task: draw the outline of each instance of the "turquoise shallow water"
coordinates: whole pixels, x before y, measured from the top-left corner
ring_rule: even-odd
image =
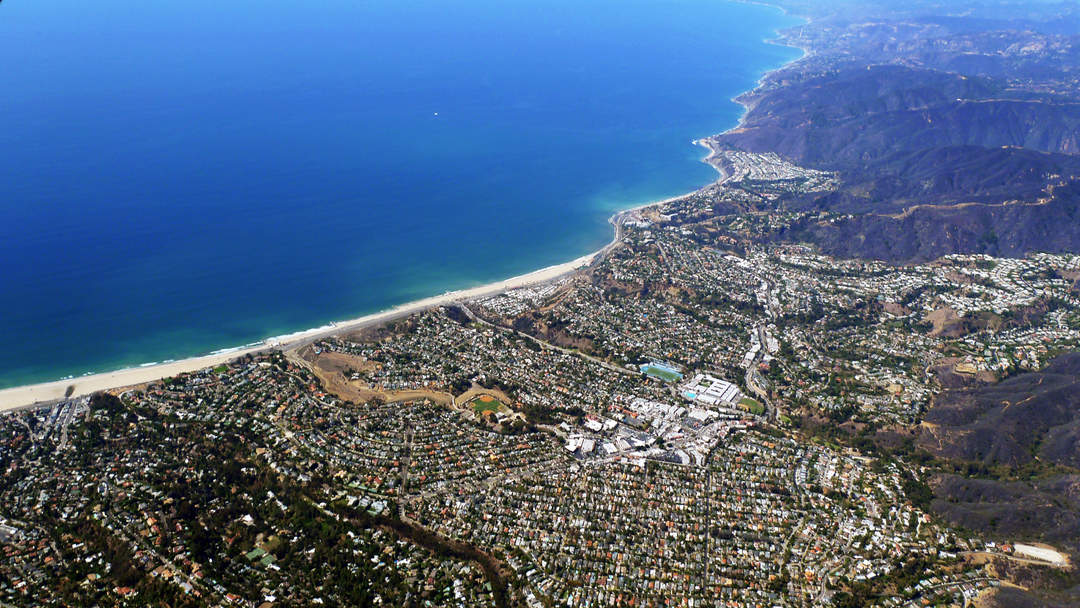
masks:
[[[448,290],[473,286],[571,259],[600,247],[612,237],[606,219],[614,210],[691,190],[715,178],[691,140],[732,127],[742,110],[729,99],[752,86],[762,73],[794,58],[799,51],[765,43],[775,30],[798,22],[769,8],[717,0],[541,0],[436,2],[431,0],[286,2],[279,0],[98,0],[6,0],[0,7],[0,194],[0,387],[196,355],[375,311]]]

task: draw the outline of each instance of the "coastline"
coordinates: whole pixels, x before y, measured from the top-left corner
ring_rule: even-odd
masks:
[[[565,263],[551,266],[518,276],[476,287],[449,292],[403,304],[387,310],[307,330],[269,338],[256,345],[223,350],[212,354],[152,365],[124,369],[74,378],[9,388],[0,390],[0,412],[36,406],[104,391],[141,385],[185,372],[191,372],[226,363],[242,356],[271,350],[295,348],[321,338],[353,331],[433,308],[461,301],[493,296],[511,290],[558,280],[590,264],[594,259],[617,243],[617,239],[600,250]],[[74,387],[71,395],[65,395],[70,387]],[[622,216],[623,211],[612,218]]]
[[[564,263],[550,266],[517,276],[471,288],[452,291],[406,303],[389,309],[352,319],[334,322],[320,327],[268,338],[256,344],[224,349],[205,355],[35,384],[0,389],[0,413],[46,405],[66,399],[84,396],[99,392],[138,386],[183,373],[192,372],[226,363],[249,354],[297,348],[322,338],[347,333],[441,306],[498,295],[513,290],[557,281],[575,273],[600,259],[621,242],[623,219],[639,211],[679,200],[697,194],[698,190],[620,210],[608,218],[614,229],[614,238],[601,249]],[[73,387],[71,395],[66,392]]]
[[[763,87],[772,76],[814,56],[813,50],[801,44],[795,43],[784,37],[783,30],[776,30],[776,37],[763,41],[770,44],[792,48],[801,51],[802,55],[789,61],[774,69],[764,72],[753,87],[731,99],[731,101],[743,107],[743,111],[735,126],[721,133],[709,136],[697,141],[706,141],[743,127],[745,119],[753,107],[748,97]],[[784,6],[773,3],[768,0],[732,0],[746,4],[776,9],[785,16],[799,19],[804,22],[800,27],[804,27],[814,23],[814,19],[808,15],[793,14]],[[796,26],[783,29],[789,30]]]
[[[661,206],[691,196],[724,180],[724,173],[709,161],[715,156],[716,150],[710,143],[713,138],[741,127],[751,108],[740,99],[761,87],[771,75],[787,68],[811,54],[807,49],[778,40],[768,42],[803,50],[803,55],[762,74],[753,87],[731,101],[743,106],[744,110],[737,123],[723,133],[706,136],[691,142],[707,149],[708,155],[700,161],[713,167],[721,175],[718,179],[690,192],[620,210],[608,218],[614,229],[613,240],[600,249],[570,261],[476,287],[453,291],[405,303],[389,309],[359,317],[284,335],[269,337],[257,343],[219,350],[210,354],[39,383],[0,389],[0,413],[46,405],[70,398],[75,398],[109,390],[123,389],[157,381],[163,378],[216,366],[249,354],[296,348],[321,338],[347,333],[440,306],[497,295],[508,291],[557,281],[581,270],[600,260],[621,242],[623,219],[648,208]],[[768,3],[740,0],[745,2],[778,8],[786,15],[787,10]]]

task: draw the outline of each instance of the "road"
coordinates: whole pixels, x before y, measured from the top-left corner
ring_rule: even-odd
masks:
[[[758,334],[759,342],[762,346],[758,353],[747,368],[745,375],[745,384],[750,391],[756,396],[766,409],[766,417],[770,419],[774,419],[778,413],[776,409],[772,404],[765,389],[755,381],[755,376],[759,375],[756,370],[766,351],[766,333],[764,325],[759,325],[754,328]]]
[[[641,373],[615,365],[579,351],[558,346],[545,341],[525,333],[517,333],[522,337],[531,340],[544,348],[584,359],[616,373],[637,376]],[[480,317],[473,312],[466,303],[462,302],[459,305],[470,319],[476,322],[503,332],[509,334],[514,334],[513,330],[489,322]]]

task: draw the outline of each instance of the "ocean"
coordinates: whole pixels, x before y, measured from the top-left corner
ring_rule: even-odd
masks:
[[[733,127],[743,110],[729,99],[753,86],[763,73],[799,56],[799,50],[765,43],[777,30],[800,22],[768,7],[717,0],[321,0],[315,3],[274,0],[8,0],[0,4],[0,311],[0,388],[197,355],[392,307],[419,298],[502,279],[581,256],[611,241],[610,215],[617,210],[699,188],[717,177],[691,141]]]

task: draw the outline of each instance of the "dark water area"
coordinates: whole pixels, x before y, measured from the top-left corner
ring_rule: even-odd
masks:
[[[7,0],[0,10],[0,276],[0,388],[202,354],[392,307],[411,300],[497,280],[582,256],[611,240],[607,219],[615,210],[692,190],[716,178],[691,140],[731,128],[743,110],[729,100],[800,52],[764,41],[797,21],[769,8],[717,0],[543,0],[436,2],[430,0],[289,2],[270,0],[121,1]]]

